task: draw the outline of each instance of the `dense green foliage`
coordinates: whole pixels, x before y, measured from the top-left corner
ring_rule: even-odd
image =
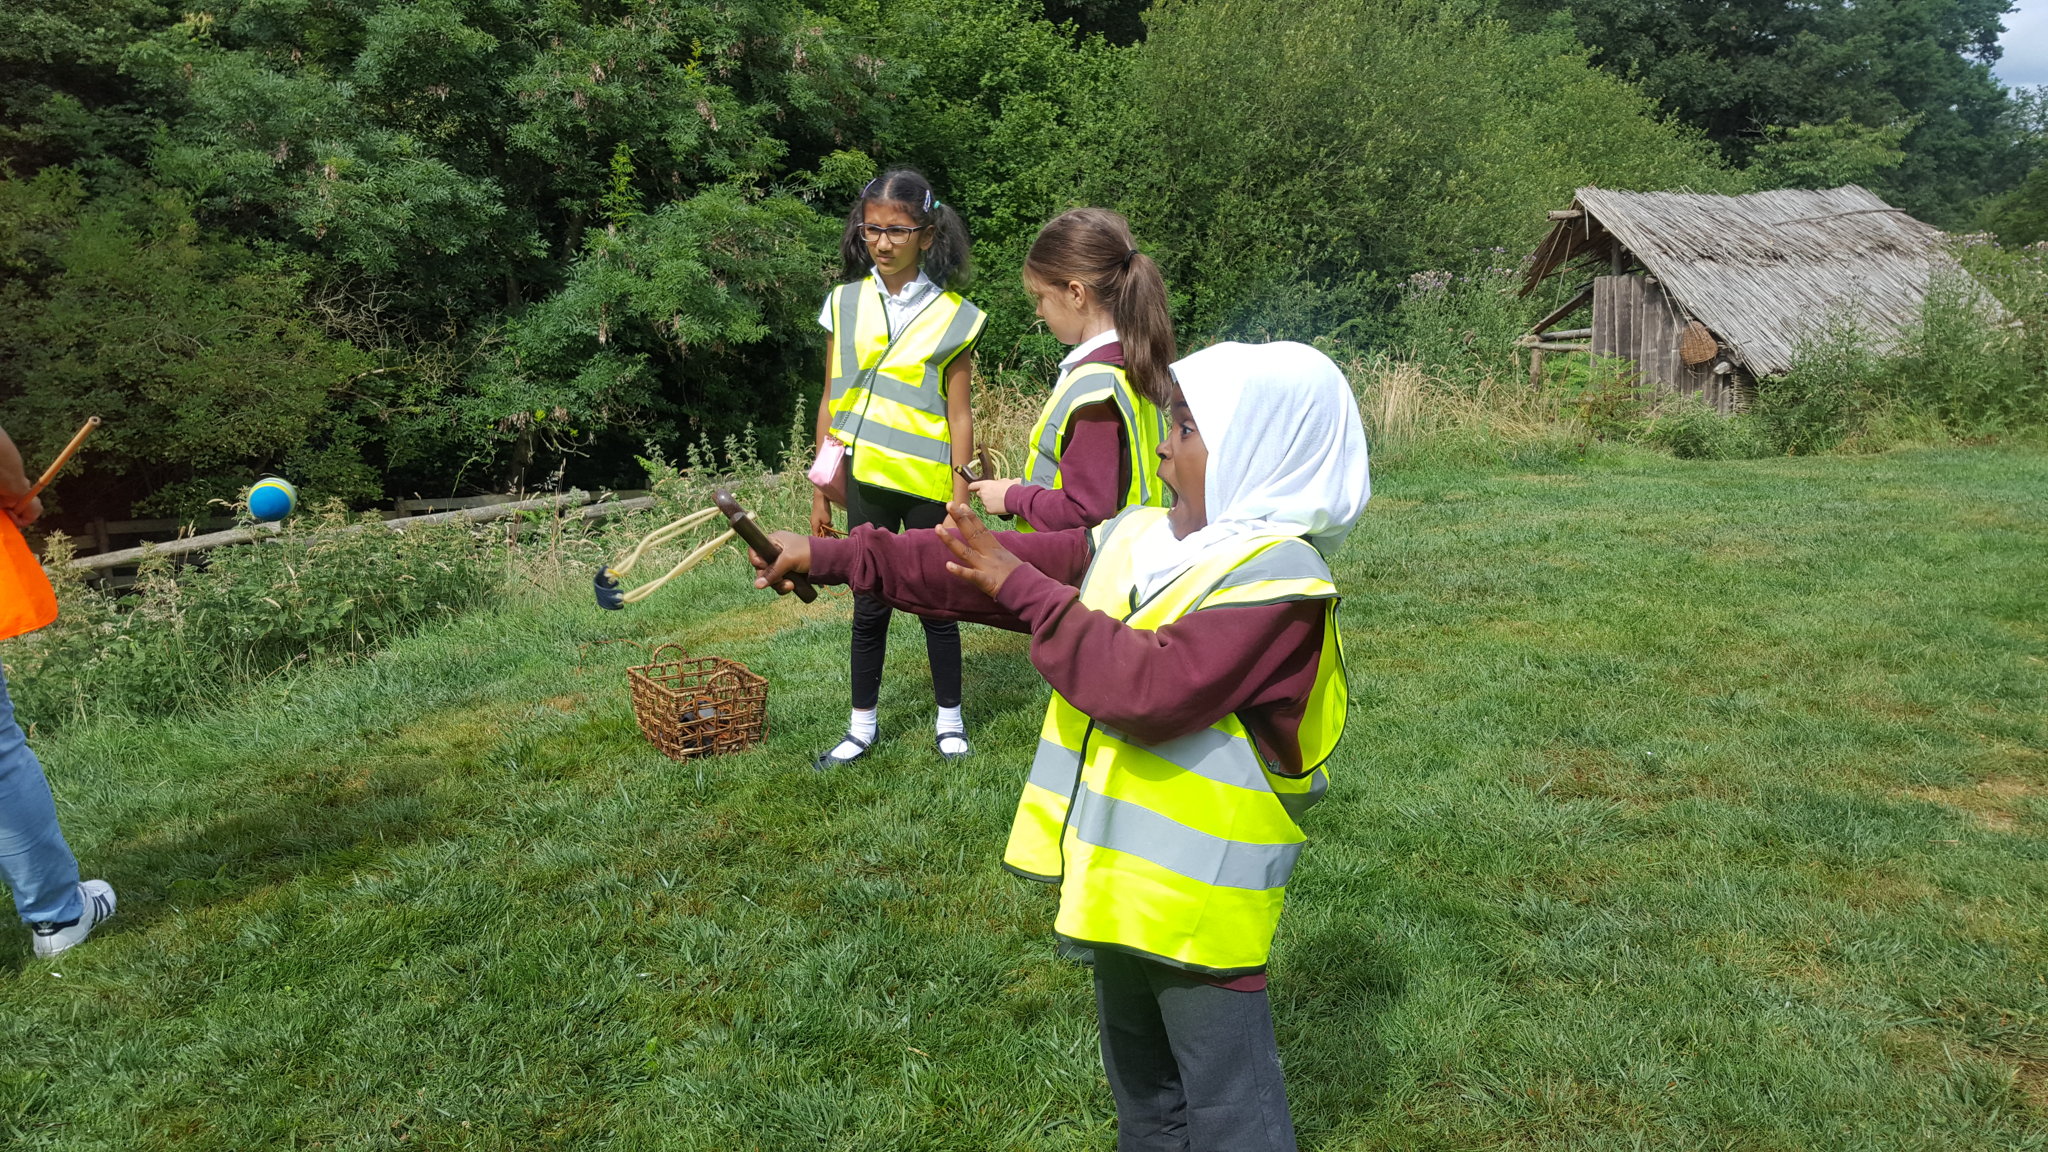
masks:
[[[1764,161],[1767,175],[1779,134],[1805,126],[1831,133],[1837,175],[1869,184],[1915,215],[1946,227],[1968,223],[1984,200],[2009,189],[2048,153],[2016,129],[2009,95],[1990,73],[2008,0],[1838,0],[1791,4],[1776,0],[1738,0],[1701,6],[1669,0],[1503,0],[1501,9],[1522,28],[1565,28],[1592,47],[1603,67],[1640,81],[1643,91],[1685,122],[1697,126],[1735,162]],[[1872,161],[1869,138],[1901,140],[1899,153]]]
[[[1760,391],[1751,418],[1761,424],[1767,442],[1781,452],[1808,453],[1832,449],[1852,439],[1873,438],[1880,445],[1897,426],[1916,422],[1963,438],[1983,438],[2048,424],[2048,247],[2009,250],[1986,238],[1975,237],[1958,246],[1958,254],[1972,278],[1942,278],[1932,284],[1919,321],[1896,341],[1880,345],[1867,333],[1836,324],[1803,347],[1792,371]]]
[[[117,417],[55,496],[59,523],[98,513],[196,511],[270,469],[357,505],[382,495],[633,481],[635,453],[753,434],[772,444],[816,394],[822,342],[813,322],[848,199],[884,165],[920,165],[977,233],[975,299],[993,316],[979,361],[997,379],[1036,381],[1057,353],[1015,280],[1025,246],[1045,218],[1084,201],[1123,209],[1168,270],[1184,344],[1240,333],[1319,339],[1358,349],[1491,341],[1490,331],[1423,332],[1407,287],[1413,276],[1514,262],[1575,184],[1724,190],[1871,180],[1934,220],[1981,218],[2013,243],[2037,228],[2041,101],[2001,94],[1982,69],[1997,0],[1910,0],[1711,15],[1679,8],[1487,7],[1433,0],[1237,3],[1222,0],[746,0],[714,6],[678,0],[229,0],[189,10],[148,0],[24,0],[0,15],[0,420],[41,458],[90,410]],[[1497,308],[1505,325],[1543,302]]]
[[[1195,331],[1377,337],[1392,281],[1411,271],[1467,262],[1472,251],[1507,246],[1519,252],[1545,224],[1539,208],[1565,202],[1576,184],[1721,189],[1728,181],[1704,148],[1654,116],[1649,103],[1622,83],[1585,65],[1583,50],[1561,34],[1515,35],[1502,22],[1462,18],[1433,2],[1286,2],[1171,5],[1154,13],[1144,51],[1132,62],[1128,110],[1096,199],[1128,207],[1140,238],[1162,246],[1170,282],[1188,297],[1181,321]]]
[[[121,913],[57,966],[29,962],[26,933],[0,936],[0,1143],[23,1152],[272,1147],[907,1152],[1106,1152],[1113,1142],[1085,972],[1052,956],[1049,899],[996,864],[1045,701],[1019,636],[968,630],[975,757],[942,767],[930,747],[929,685],[913,673],[884,685],[882,742],[864,763],[821,777],[807,763],[842,725],[847,598],[834,591],[809,608],[751,591],[733,554],[622,615],[595,611],[582,564],[357,663],[281,673],[224,710],[144,721],[103,713],[38,740],[85,866],[119,886]],[[1381,476],[1372,505],[1337,558],[1353,708],[1276,941],[1274,1007],[1304,1149],[2000,1150],[2038,1146],[2044,1126],[2048,950],[2048,671],[2039,622],[2048,617],[2048,456],[2005,448],[1706,464],[1598,446],[1583,461],[1486,469],[1416,467]],[[624,636],[739,658],[770,677],[770,740],[748,753],[680,765],[661,759],[636,732],[621,671],[641,650],[584,643]]]

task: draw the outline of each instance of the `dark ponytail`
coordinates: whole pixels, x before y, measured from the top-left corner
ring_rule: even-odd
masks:
[[[1054,287],[1074,280],[1087,286],[1110,311],[1121,343],[1127,372],[1136,389],[1164,409],[1172,393],[1168,368],[1177,355],[1164,281],[1156,263],[1138,250],[1124,216],[1109,210],[1083,207],[1063,214],[1042,227],[1025,260],[1025,267],[1036,279]]]
[[[903,208],[918,224],[932,228],[933,244],[921,254],[920,266],[925,275],[942,288],[956,290],[965,287],[972,275],[969,254],[971,240],[963,220],[952,207],[939,201],[929,181],[914,169],[900,168],[887,171],[867,184],[849,212],[843,234],[841,249],[844,278],[851,280],[866,275],[873,263],[860,233],[866,206],[875,202],[893,203]]]

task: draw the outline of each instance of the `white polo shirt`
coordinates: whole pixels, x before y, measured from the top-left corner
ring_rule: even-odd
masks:
[[[1077,363],[1095,351],[1109,344],[1119,342],[1119,337],[1116,328],[1112,327],[1094,337],[1088,339],[1075,346],[1059,363],[1058,367],[1063,371]]]
[[[870,278],[882,295],[887,325],[891,339],[941,294],[936,284],[920,269],[916,276],[904,285],[901,292],[893,295],[889,293],[878,272],[871,270]],[[819,325],[829,332],[832,328],[831,303],[833,293],[828,293],[818,318]]]

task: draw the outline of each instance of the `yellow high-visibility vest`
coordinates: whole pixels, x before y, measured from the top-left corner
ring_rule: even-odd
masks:
[[[1256,535],[1237,537],[1140,602],[1133,572],[1137,544],[1165,510],[1139,506],[1090,530],[1096,549],[1079,596],[1083,605],[1115,615],[1133,627],[1156,630],[1195,611],[1311,598],[1326,601],[1323,653],[1299,734],[1304,770],[1298,775],[1281,774],[1266,762],[1237,716],[1227,716],[1206,729],[1162,744],[1141,744],[1093,720],[1055,692],[1006,847],[1004,866],[1029,878],[1060,884],[1056,935],[1078,946],[1115,948],[1189,970],[1226,977],[1262,970],[1268,959],[1288,877],[1306,839],[1299,820],[1327,789],[1326,762],[1343,731],[1348,702],[1336,616],[1337,592],[1327,566],[1311,544],[1296,536]]]
[[[1132,388],[1125,368],[1100,362],[1080,364],[1064,371],[1030,435],[1031,459],[1025,482],[1053,490],[1064,486],[1059,462],[1075,416],[1086,405],[1113,402],[1124,424],[1129,482],[1120,506],[1165,506],[1171,502],[1170,493],[1156,475],[1158,445],[1165,434],[1164,419],[1156,404]],[[1018,528],[1022,531],[1036,531],[1019,517]]]
[[[980,335],[986,316],[956,293],[944,291],[891,338],[880,288],[869,277],[840,286],[830,298],[833,339],[830,353],[828,401],[833,435],[853,448],[851,476],[860,482],[943,502],[951,499],[954,462],[943,377],[946,367]]]

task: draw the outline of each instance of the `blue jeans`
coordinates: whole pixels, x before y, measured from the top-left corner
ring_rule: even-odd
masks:
[[[58,826],[53,798],[42,769],[15,718],[11,699],[7,694],[4,670],[0,670],[0,877],[11,891],[23,922],[67,922],[77,918],[84,912],[78,889],[80,877],[77,863]]]

